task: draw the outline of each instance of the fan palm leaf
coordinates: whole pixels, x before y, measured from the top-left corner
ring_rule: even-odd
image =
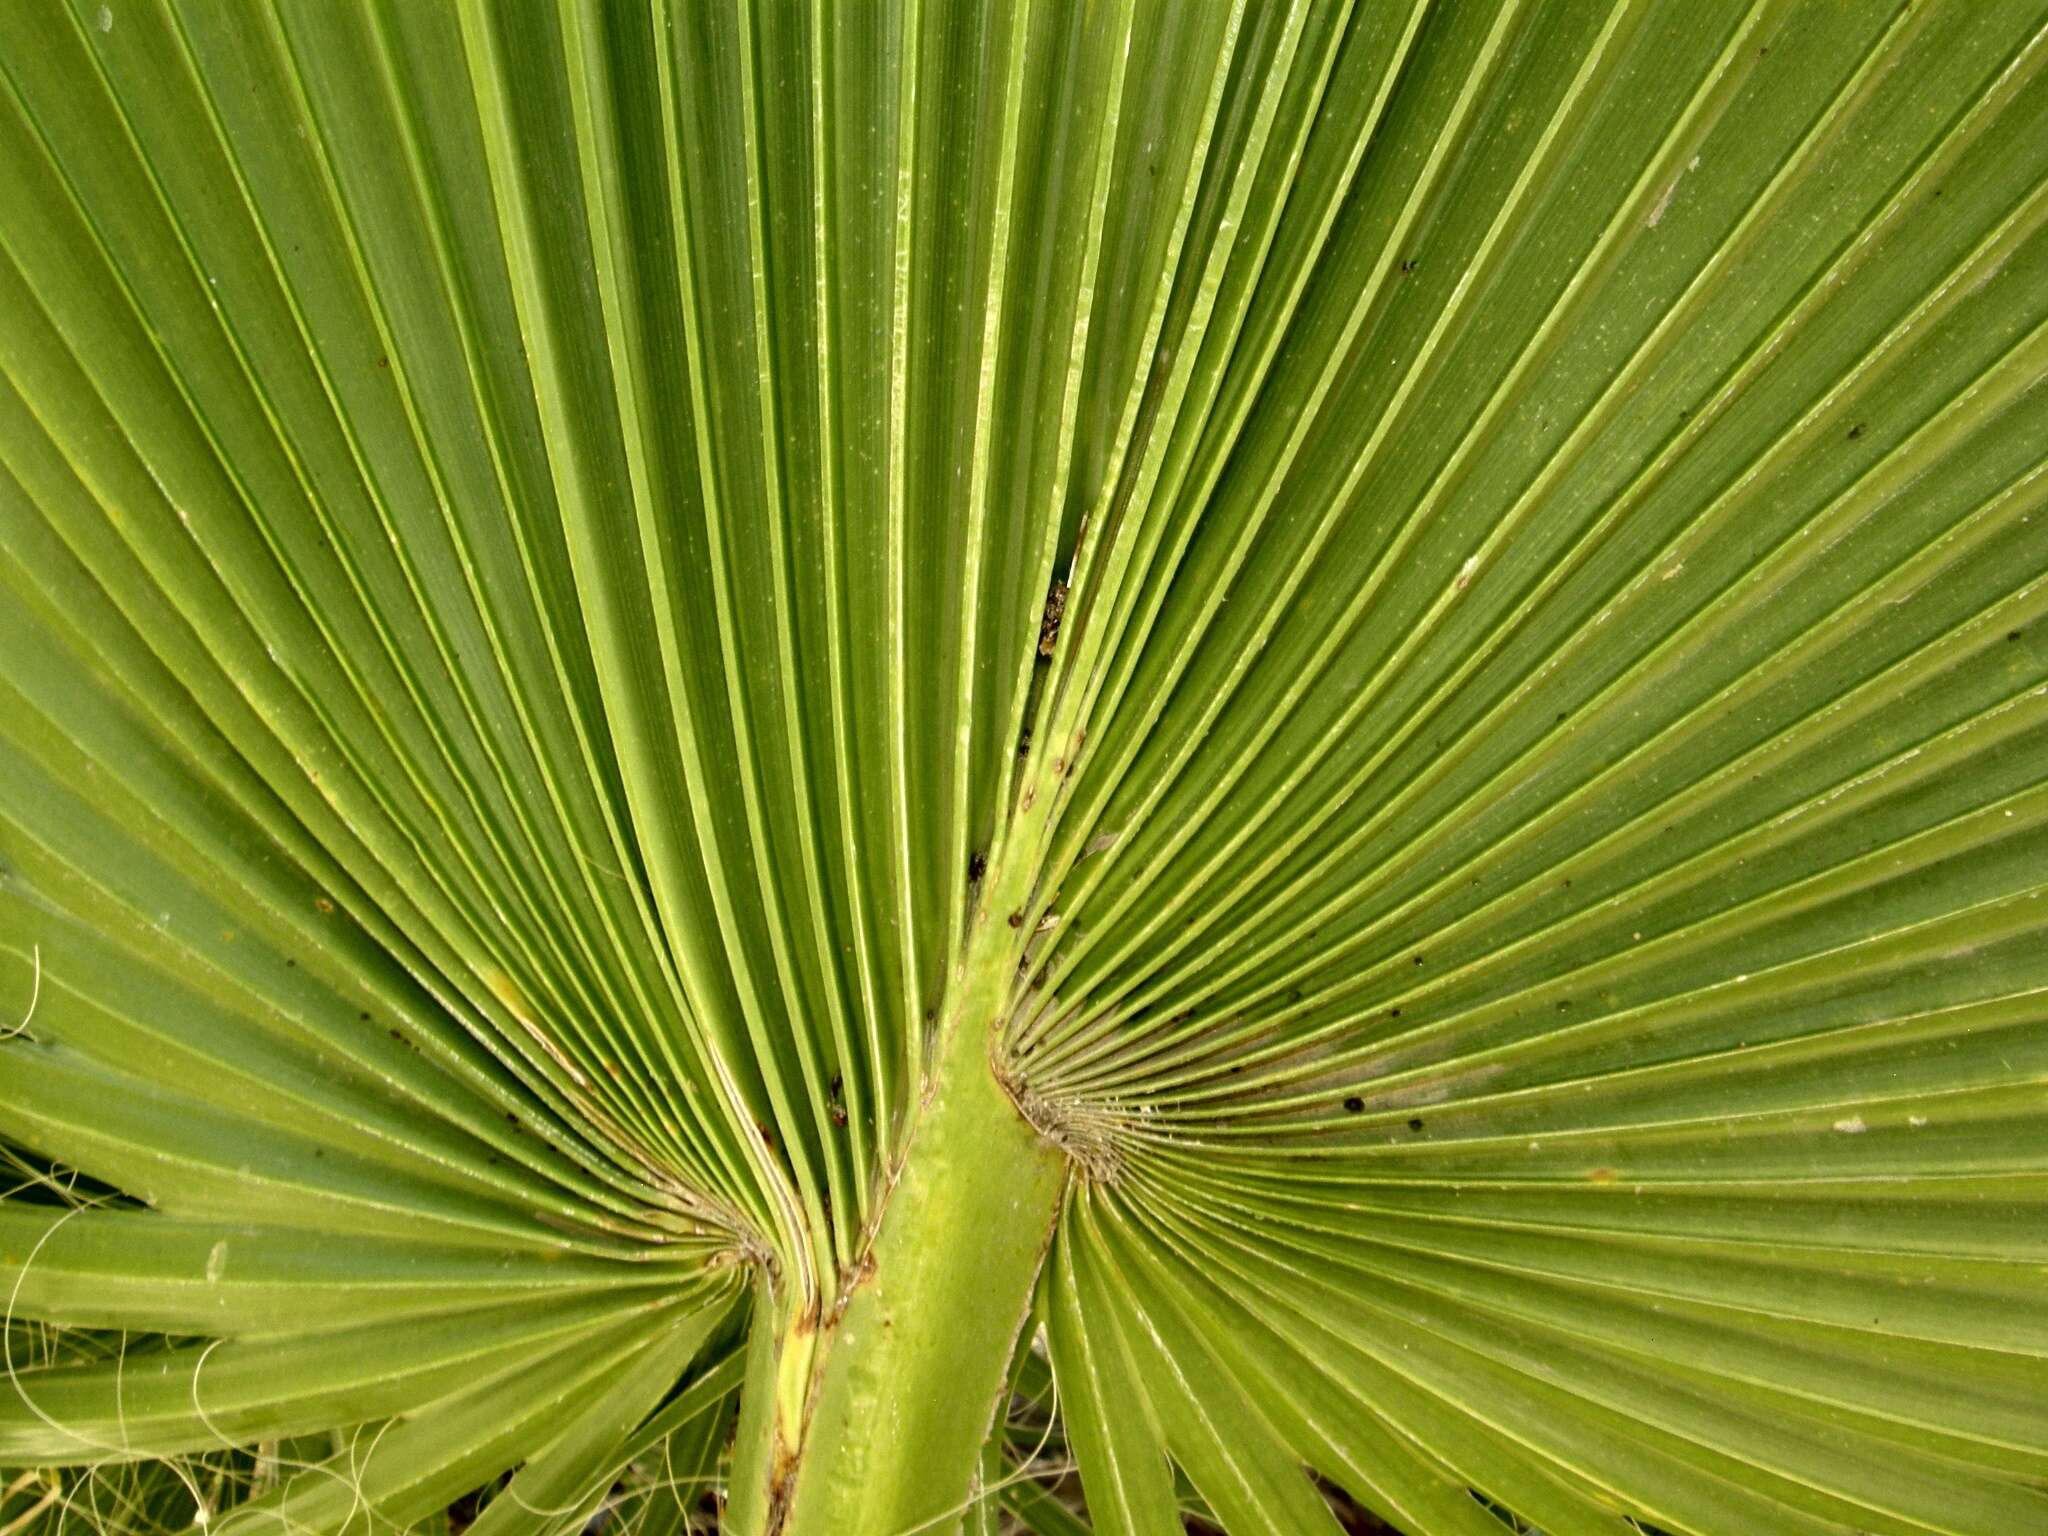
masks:
[[[2048,5],[1819,0],[1198,0],[571,0],[37,1],[0,8],[0,948],[5,1344],[0,1529],[288,1531],[771,1533],[1329,1531],[2016,1536],[2048,1514]]]

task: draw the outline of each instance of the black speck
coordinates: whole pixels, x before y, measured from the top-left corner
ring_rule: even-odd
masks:
[[[2006,638],[2008,642],[2016,642],[2020,640],[2023,632],[2019,630],[2013,630],[2008,632]]]
[[[1024,913],[1020,910],[1008,915],[1008,925],[1014,929],[1022,927],[1024,920]]]
[[[1354,1095],[1346,1098],[1343,1102],[1343,1106],[1348,1113],[1360,1113],[1364,1108],[1364,1102],[1362,1098]]]
[[[982,852],[976,851],[970,855],[968,867],[968,876],[971,881],[978,881],[984,875],[986,868],[986,857]]]
[[[1424,1128],[1424,1121],[1419,1117],[1414,1117],[1409,1119],[1407,1123],[1408,1127],[1411,1131],[1418,1132]]]
[[[1858,423],[1852,427],[1848,433],[1849,439],[1854,440],[1859,439],[1862,435],[1865,429],[1864,424]]]

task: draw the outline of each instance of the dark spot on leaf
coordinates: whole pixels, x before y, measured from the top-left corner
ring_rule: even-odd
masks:
[[[1057,639],[1066,604],[1068,589],[1064,582],[1055,577],[1048,592],[1043,612],[1037,653],[1040,658],[1050,658],[1054,653]]]
[[[1847,436],[1852,440],[1859,439],[1862,435],[1865,429],[1864,424],[1858,423],[1851,428]]]
[[[1407,1122],[1409,1130],[1413,1132],[1420,1132],[1424,1127],[1424,1121],[1419,1117],[1411,1117]]]
[[[1364,1102],[1362,1098],[1354,1095],[1346,1098],[1343,1102],[1343,1106],[1348,1113],[1360,1113],[1364,1108]]]
[[[968,874],[970,881],[978,881],[984,875],[986,868],[986,857],[982,852],[976,851],[970,855],[968,867]]]
[[[1024,922],[1024,913],[1020,910],[1011,913],[1007,919],[1008,925],[1014,929],[1022,927]]]

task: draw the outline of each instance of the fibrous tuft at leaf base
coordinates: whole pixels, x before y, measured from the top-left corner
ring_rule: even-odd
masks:
[[[1400,1532],[1402,1536],[2019,1536],[2048,1522],[2048,0],[1396,0],[342,0],[21,0],[0,24],[0,1534],[854,1536]]]

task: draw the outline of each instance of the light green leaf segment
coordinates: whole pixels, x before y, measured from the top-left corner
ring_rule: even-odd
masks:
[[[748,1536],[1167,1536],[1194,1513],[1233,1535],[1333,1533],[1369,1514],[1409,1536],[2023,1536],[2048,1530],[2048,0],[20,0],[0,6],[0,1156],[0,1530],[565,1536],[585,1529]]]

